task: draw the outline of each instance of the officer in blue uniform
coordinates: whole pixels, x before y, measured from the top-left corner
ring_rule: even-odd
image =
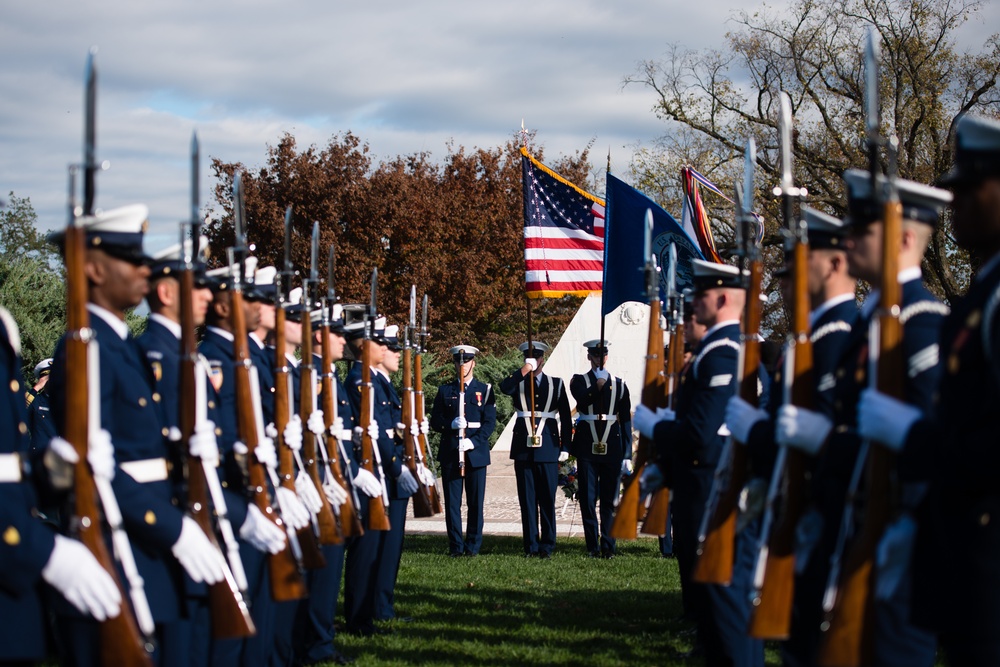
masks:
[[[326,663],[347,664],[353,660],[334,647],[335,631],[334,620],[344,567],[345,544],[337,545],[320,545],[327,563],[325,568],[311,570],[306,573],[310,596],[299,605],[296,621],[295,645],[297,660],[302,664]],[[328,343],[332,365],[325,370],[322,366],[322,329],[313,328],[313,364],[319,374],[329,373],[334,394],[335,413],[330,430],[326,435],[330,447],[336,447],[339,454],[341,467],[345,480],[351,480],[357,474],[357,465],[354,460],[352,443],[355,418],[345,389],[338,376],[335,363],[343,359],[346,340],[344,334],[344,322],[341,305],[335,304],[328,315],[329,319]],[[324,490],[332,506],[338,508],[344,503],[340,493],[350,493],[346,488],[341,492],[329,488],[337,483],[324,477]],[[293,312],[291,308],[288,317],[293,320],[301,318],[301,311]],[[317,398],[322,402],[323,398],[320,393]]]
[[[278,270],[272,266],[257,268],[253,275],[253,283],[244,293],[245,300],[258,304],[259,318],[256,328],[247,327],[250,343],[248,347],[252,361],[257,371],[261,394],[261,403],[265,425],[274,422],[274,394],[276,357],[273,348],[268,349],[266,344],[273,335],[276,324],[276,308],[277,290],[274,281]]]
[[[834,540],[840,526],[846,493],[862,441],[857,430],[857,407],[860,394],[869,384],[868,371],[869,325],[879,305],[878,291],[873,289],[862,307],[835,367],[831,412],[826,414],[785,406],[778,413],[777,440],[815,454],[822,447],[826,448],[819,460],[817,476],[822,480],[825,499],[820,501],[824,525],[831,532],[823,537],[824,544]],[[896,182],[903,209],[903,226],[898,275],[902,293],[900,318],[903,328],[903,353],[905,361],[904,393],[906,402],[922,411],[930,409],[940,376],[938,337],[943,317],[949,310],[928,291],[921,279],[920,265],[941,211],[951,198],[949,192],[901,179]],[[879,564],[875,577],[880,582],[875,601],[874,664],[933,665],[936,647],[935,637],[909,622],[911,596],[909,555],[912,545],[912,515],[926,492],[926,471],[917,471],[906,452],[896,459],[894,474],[900,482],[898,492],[891,502],[894,508],[893,522],[886,531],[882,548],[895,557]],[[853,169],[844,173],[849,205],[847,253],[850,275],[878,286],[881,273],[882,208],[873,194],[869,172]]]
[[[224,558],[192,519],[183,515],[170,476],[168,430],[162,408],[162,398],[153,388],[150,372],[125,324],[125,311],[138,305],[148,290],[149,267],[141,246],[147,211],[146,206],[136,205],[101,213],[80,220],[85,229],[87,246],[85,264],[88,286],[90,324],[99,353],[101,428],[113,448],[115,466],[105,471],[95,470],[95,475],[108,476],[122,513],[124,526],[132,541],[136,565],[142,577],[159,641],[159,654],[165,664],[180,664],[189,656],[170,654],[182,648],[164,642],[166,626],[176,622],[181,615],[182,567],[193,580],[213,583],[224,578]],[[65,659],[85,663],[97,660],[97,627],[93,622],[64,618]],[[68,372],[64,339],[58,345],[50,381],[53,410],[58,431],[62,434],[73,415],[66,412],[66,384]],[[53,241],[61,244],[62,234],[55,234]]]
[[[1000,428],[1000,367],[997,356],[1000,340],[997,316],[1000,286],[1000,122],[966,114],[956,124],[955,166],[940,181],[954,192],[952,227],[956,242],[982,263],[965,296],[957,300],[943,323],[938,343],[943,368],[930,410],[886,397],[875,390],[865,390],[858,408],[858,433],[899,450],[914,468],[926,472],[929,490],[918,512],[918,534],[913,553],[913,621],[936,632],[951,665],[1000,665],[1000,574],[995,565],[1000,556],[997,515],[1000,500],[995,472],[999,466],[996,434]]]
[[[21,366],[19,329],[8,311],[0,306],[0,380],[4,395],[0,400],[0,518],[0,616],[4,621],[0,626],[0,662],[25,664],[43,661],[47,656],[47,620],[43,602],[42,580],[53,587],[81,613],[91,615],[100,620],[118,615],[121,610],[121,597],[114,581],[80,542],[58,534],[38,518],[36,492],[32,482],[31,449],[26,419]],[[60,468],[65,466],[57,459],[55,463]]]
[[[849,274],[846,250],[846,228],[841,220],[803,205],[800,212],[807,229],[809,249],[805,270],[810,309],[810,338],[813,348],[814,406],[831,406],[836,362],[848,339],[858,311],[855,295],[856,279]],[[800,520],[800,535],[812,538],[800,545],[796,557],[796,567],[800,573],[796,578],[791,637],[781,648],[786,666],[815,664],[821,621],[821,601],[827,578],[830,553],[834,547],[838,525],[824,525],[822,517],[834,508],[828,506],[831,499],[838,511],[842,506],[844,497],[832,498],[822,491],[825,483],[819,472],[821,467],[815,457],[810,457],[809,482],[804,503],[807,507]],[[758,471],[765,471],[770,476],[775,450],[775,428],[777,413],[784,400],[783,390],[785,362],[783,357],[772,380],[768,404],[763,408],[753,407],[737,395],[731,398],[726,410],[726,424],[737,439],[747,444]],[[789,277],[791,256],[786,256],[786,266],[779,272],[782,278]],[[787,303],[791,301],[790,283],[786,281],[782,285]]]
[[[584,342],[591,368],[587,373],[574,375],[570,382],[570,390],[576,402],[579,419],[574,435],[571,453],[577,459],[581,516],[588,553],[592,557],[612,558],[615,553],[615,539],[610,536],[614,508],[618,498],[622,475],[630,472],[632,452],[631,403],[628,387],[622,379],[611,376],[605,367],[607,361],[609,342],[598,339]],[[596,507],[600,499],[600,530]]]
[[[501,382],[500,390],[513,398],[517,421],[514,428],[510,456],[514,463],[521,517],[524,552],[527,557],[549,558],[555,546],[556,538],[555,499],[558,488],[558,462],[568,459],[572,438],[572,423],[567,390],[563,381],[543,373],[544,354],[551,349],[547,344],[535,340],[530,347],[528,342],[523,343],[518,347],[524,356],[524,364]],[[534,384],[534,410],[530,401],[532,380]]]
[[[475,357],[479,350],[470,345],[459,345],[449,349],[456,367],[456,379],[438,388],[429,420],[431,428],[441,433],[442,437],[438,452],[438,459],[442,473],[445,507],[445,514],[450,556],[477,556],[481,548],[484,522],[483,513],[487,467],[491,462],[489,440],[496,426],[495,395],[491,385],[474,377]],[[466,536],[462,537],[461,514],[463,488],[467,499],[467,515]],[[464,379],[464,395],[460,390],[458,377]],[[464,478],[459,466],[460,460],[464,462]]]
[[[693,259],[694,300],[693,307],[695,320],[707,327],[678,390],[676,411],[667,410],[656,414],[641,404],[637,407],[633,422],[636,429],[656,442],[658,464],[648,466],[641,481],[644,489],[657,489],[663,482],[664,471],[668,469],[673,493],[672,517],[675,539],[674,548],[690,608],[698,622],[698,643],[705,651],[707,664],[727,664],[757,667],[763,665],[763,643],[748,637],[746,631],[749,620],[749,591],[756,548],[756,532],[750,524],[737,534],[732,582],[728,587],[695,583],[691,578],[696,556],[699,530],[728,433],[724,427],[726,405],[735,392],[740,343],[740,323],[746,296],[741,274],[736,267]]]
[[[33,449],[37,451],[45,448],[50,440],[57,435],[55,427],[51,414],[49,390],[47,385],[53,359],[47,358],[36,364],[34,370],[35,386],[27,396],[28,410],[28,425]]]

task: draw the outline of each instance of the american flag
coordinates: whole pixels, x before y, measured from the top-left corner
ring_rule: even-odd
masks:
[[[568,294],[583,296],[602,291],[605,201],[572,184],[535,159],[522,147],[522,157],[526,278],[526,293],[531,298],[558,297]]]

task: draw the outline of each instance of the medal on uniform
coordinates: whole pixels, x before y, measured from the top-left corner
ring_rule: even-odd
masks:
[[[482,406],[482,392],[475,392],[476,396],[477,404],[477,406]]]
[[[162,367],[160,361],[154,361],[150,363],[154,377],[157,382],[161,381],[162,377]]]
[[[604,442],[594,442],[592,446],[592,453],[596,455],[607,455],[607,444]]]

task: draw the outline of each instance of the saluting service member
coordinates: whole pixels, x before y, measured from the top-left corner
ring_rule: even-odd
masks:
[[[438,388],[430,416],[430,426],[442,435],[437,456],[442,473],[445,507],[445,514],[450,556],[477,556],[481,549],[484,521],[483,513],[487,467],[491,462],[489,440],[496,426],[495,395],[491,384],[485,383],[474,377],[475,357],[479,350],[470,345],[457,345],[449,350],[455,365],[456,379]],[[461,511],[463,488],[466,495],[467,511],[466,533],[463,540],[461,521]]]
[[[740,323],[746,299],[745,286],[740,272],[736,267],[693,259],[694,298],[692,305],[695,320],[707,328],[681,381],[675,411],[669,409],[656,413],[641,405],[636,408],[633,425],[645,436],[654,439],[658,450],[657,457],[669,472],[673,497],[672,517],[675,539],[674,548],[686,597],[698,625],[697,650],[704,650],[707,664],[763,665],[763,643],[747,636],[749,616],[749,588],[756,540],[749,528],[738,534],[736,540],[736,558],[730,587],[701,584],[692,580],[701,523],[728,432],[723,428],[727,402],[735,394],[740,345]],[[654,464],[643,475],[643,487],[655,489],[663,484],[663,466]]]
[[[622,379],[611,376],[605,367],[607,361],[609,342],[598,339],[584,342],[591,368],[587,373],[574,375],[570,382],[570,390],[576,402],[579,419],[574,435],[571,453],[577,459],[581,515],[587,551],[591,557],[612,558],[615,553],[615,540],[609,533],[623,475],[631,472],[632,445],[631,404],[628,387]],[[598,498],[600,502],[600,529],[596,509]]]
[[[510,457],[514,463],[520,509],[524,550],[527,557],[549,558],[555,546],[556,537],[555,499],[558,488],[558,462],[568,459],[572,438],[572,423],[567,391],[562,380],[543,373],[544,355],[551,349],[546,343],[536,341],[523,343],[518,347],[524,356],[524,365],[502,381],[500,390],[513,398],[517,421],[514,428]],[[530,402],[533,391],[534,405]]]
[[[57,435],[55,425],[52,418],[48,382],[53,358],[47,358],[35,365],[34,372],[35,385],[27,396],[28,408],[28,423],[32,449],[37,450],[44,449],[50,440]]]
[[[936,342],[942,362],[941,377],[933,392],[933,406],[898,401],[873,390],[864,391],[858,410],[858,432],[901,452],[902,459],[924,474],[930,488],[918,510],[918,533],[912,555],[915,560],[912,579],[899,587],[913,586],[913,621],[936,632],[952,666],[1000,664],[1000,570],[995,566],[1000,558],[997,517],[1000,500],[996,478],[998,462],[997,434],[1000,430],[1000,363],[997,356],[1000,342],[997,314],[1000,291],[1000,126],[996,120],[967,115],[959,119],[956,129],[955,166],[940,181],[954,192],[952,223],[955,241],[981,264],[965,296],[956,300]]]
[[[168,435],[161,394],[154,391],[151,374],[125,323],[125,312],[139,304],[148,291],[149,268],[141,247],[148,209],[137,204],[80,218],[86,237],[85,273],[87,278],[90,324],[99,352],[99,367],[90,371],[100,374],[101,437],[90,441],[90,448],[109,447],[108,467],[94,470],[95,477],[105,477],[114,489],[155,623],[158,642],[157,659],[165,664],[187,664],[191,658],[180,647],[164,640],[170,635],[167,626],[176,623],[181,616],[183,571],[196,582],[215,583],[224,577],[224,558],[193,519],[184,515],[170,477]],[[85,664],[98,662],[97,626],[93,622],[64,618],[62,633],[66,663]],[[57,348],[51,379],[52,405],[60,434],[75,415],[67,413],[67,374],[75,371],[67,367],[65,337]],[[65,235],[58,233],[51,238],[61,245]]]

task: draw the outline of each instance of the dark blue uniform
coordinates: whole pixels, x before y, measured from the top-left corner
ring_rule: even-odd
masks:
[[[520,508],[524,549],[527,555],[548,556],[554,548],[556,540],[555,499],[558,483],[558,460],[560,452],[569,451],[572,439],[572,423],[566,388],[562,380],[543,373],[536,378],[535,395],[535,414],[538,425],[536,434],[541,436],[540,446],[531,448],[527,422],[531,419],[530,392],[529,383],[534,374],[522,375],[518,368],[500,384],[501,391],[513,398],[518,417],[513,432],[510,457],[514,462]]]
[[[34,487],[26,480],[0,482],[0,612],[0,661],[40,661],[46,657],[46,621],[41,598],[41,572],[54,549],[55,533],[32,514],[37,502]],[[4,395],[0,399],[0,454],[8,459],[3,468],[23,469],[21,462],[28,458],[31,446],[26,419],[20,356],[11,341],[19,335],[15,325],[6,310],[0,310],[0,380]],[[16,455],[20,460],[7,458]]]
[[[728,587],[699,584],[691,580],[698,542],[698,534],[726,438],[719,432],[724,420],[726,404],[735,393],[740,333],[739,323],[732,322],[710,331],[700,341],[691,364],[682,378],[677,394],[676,420],[659,422],[654,429],[654,439],[673,491],[672,519],[675,537],[674,547],[684,588],[690,592],[686,597],[698,622],[700,643],[705,647],[708,664],[763,665],[763,644],[746,635],[749,619],[749,593],[757,543],[756,523],[749,524],[737,535],[732,583]]]
[[[457,380],[439,387],[429,419],[430,427],[442,434],[438,455],[443,482],[446,521],[450,555],[477,555],[482,547],[483,515],[487,466],[491,463],[489,439],[496,427],[495,395],[492,386],[474,378],[465,388],[464,414],[469,425],[465,430],[466,437],[473,442],[474,449],[465,453],[464,479],[459,470],[459,431],[452,428],[452,422],[459,415],[460,394]],[[467,522],[465,539],[462,537],[461,514],[463,486],[467,497]]]
[[[47,385],[35,393],[31,402],[27,409],[27,417],[32,449],[38,451],[46,448],[50,440],[57,435],[54,421],[52,417],[49,391]]]
[[[632,457],[631,401],[628,388],[622,379],[611,377],[600,391],[597,387],[597,378],[592,370],[584,374],[574,375],[570,382],[570,390],[576,401],[580,418],[575,431],[571,453],[577,458],[581,515],[587,550],[592,555],[613,555],[615,551],[615,540],[610,534],[614,509],[620,489],[622,460]],[[596,509],[598,497],[600,501],[600,531]]]

